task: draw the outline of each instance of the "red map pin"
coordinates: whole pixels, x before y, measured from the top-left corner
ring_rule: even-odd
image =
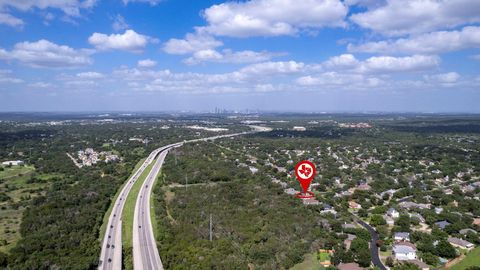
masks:
[[[303,193],[298,193],[296,196],[299,198],[310,198],[314,196],[313,192],[308,191],[308,189],[315,175],[316,171],[315,165],[311,162],[307,160],[303,160],[298,163],[295,168],[295,174],[303,189]]]

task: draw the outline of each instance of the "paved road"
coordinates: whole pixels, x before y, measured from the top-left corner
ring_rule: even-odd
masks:
[[[127,181],[116,200],[113,208],[108,220],[107,226],[102,244],[100,259],[98,268],[106,270],[115,269],[121,269],[122,261],[122,253],[121,224],[121,219],[125,201],[133,185],[151,162],[154,161],[159,152],[163,151],[165,147],[161,147],[153,151],[147,158],[141,166]]]
[[[144,182],[137,197],[134,215],[133,238],[133,253],[134,269],[139,270],[148,269],[163,270],[163,266],[158,251],[150,217],[150,199],[153,186],[166,156],[170,149],[181,146],[185,143],[189,143],[201,141],[213,140],[221,138],[225,138],[272,130],[268,128],[257,126],[250,126],[254,131],[222,135],[205,138],[190,140],[166,146],[160,153],[158,158],[154,166]]]
[[[151,171],[145,180],[137,197],[134,215],[133,234],[133,247],[134,269],[152,269],[161,270],[163,267],[156,244],[150,217],[150,197],[155,180],[157,177],[163,163],[168,150],[161,152]]]
[[[371,235],[370,249],[371,251],[371,259],[373,264],[382,270],[387,270],[387,268],[383,264],[380,259],[379,254],[379,250],[376,244],[376,242],[379,238],[379,236],[375,229],[365,222],[359,218],[355,220],[362,226],[366,229],[368,230]]]

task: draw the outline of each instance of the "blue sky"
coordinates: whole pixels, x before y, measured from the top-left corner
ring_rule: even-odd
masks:
[[[212,110],[216,107],[241,110],[250,109],[281,111],[415,111],[424,112],[480,112],[480,0],[258,0],[228,2],[220,1],[154,0],[26,0],[20,1],[0,0],[0,111],[99,111],[120,110],[149,111],[190,110],[195,111]]]

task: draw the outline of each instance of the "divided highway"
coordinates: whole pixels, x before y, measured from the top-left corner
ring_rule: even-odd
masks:
[[[137,197],[134,214],[133,239],[133,253],[134,269],[138,270],[143,269],[156,269],[163,270],[162,264],[157,247],[150,218],[150,198],[153,185],[160,171],[168,151],[173,148],[178,147],[186,143],[211,140],[255,133],[258,132],[270,131],[270,128],[255,126],[250,126],[254,131],[222,135],[199,139],[190,140],[167,145],[154,150],[148,157],[142,165],[128,181],[121,191],[115,202],[115,204],[109,218],[102,246],[99,264],[99,269],[122,269],[121,219],[125,201],[132,187],[135,182],[149,165],[154,161],[155,163],[144,182]],[[158,156],[158,160],[154,160]]]
[[[102,243],[101,253],[99,263],[99,269],[109,270],[112,269],[121,269],[122,265],[122,250],[121,227],[121,219],[125,202],[128,195],[133,185],[138,179],[149,165],[153,162],[158,154],[166,148],[162,147],[151,152],[151,153],[136,172],[130,177],[122,189],[114,204],[111,214],[110,214]]]

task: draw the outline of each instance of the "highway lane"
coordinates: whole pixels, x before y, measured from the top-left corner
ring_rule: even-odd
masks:
[[[259,126],[250,126],[253,130],[253,131],[222,135],[192,140],[188,140],[174,144],[169,145],[164,147],[159,156],[155,164],[143,184],[137,197],[134,215],[133,238],[133,254],[134,268],[135,270],[148,269],[163,270],[163,266],[161,261],[153,231],[153,229],[150,217],[150,199],[153,186],[166,156],[170,149],[181,146],[185,143],[191,143],[195,142],[213,140],[221,138],[225,138],[261,132],[269,131],[272,129]]]
[[[111,269],[121,269],[122,261],[121,223],[121,219],[125,201],[133,185],[138,179],[149,165],[163,148],[164,147],[152,151],[152,152],[137,170],[127,181],[116,200],[112,209],[112,211],[109,217],[102,245],[98,269],[110,270]]]
[[[150,217],[150,197],[153,187],[153,185],[157,177],[163,163],[168,150],[161,152],[151,171],[144,182],[137,198],[134,215],[133,236],[133,247],[134,269],[149,269],[162,270],[163,267],[157,247],[155,238],[153,234],[153,228]]]

